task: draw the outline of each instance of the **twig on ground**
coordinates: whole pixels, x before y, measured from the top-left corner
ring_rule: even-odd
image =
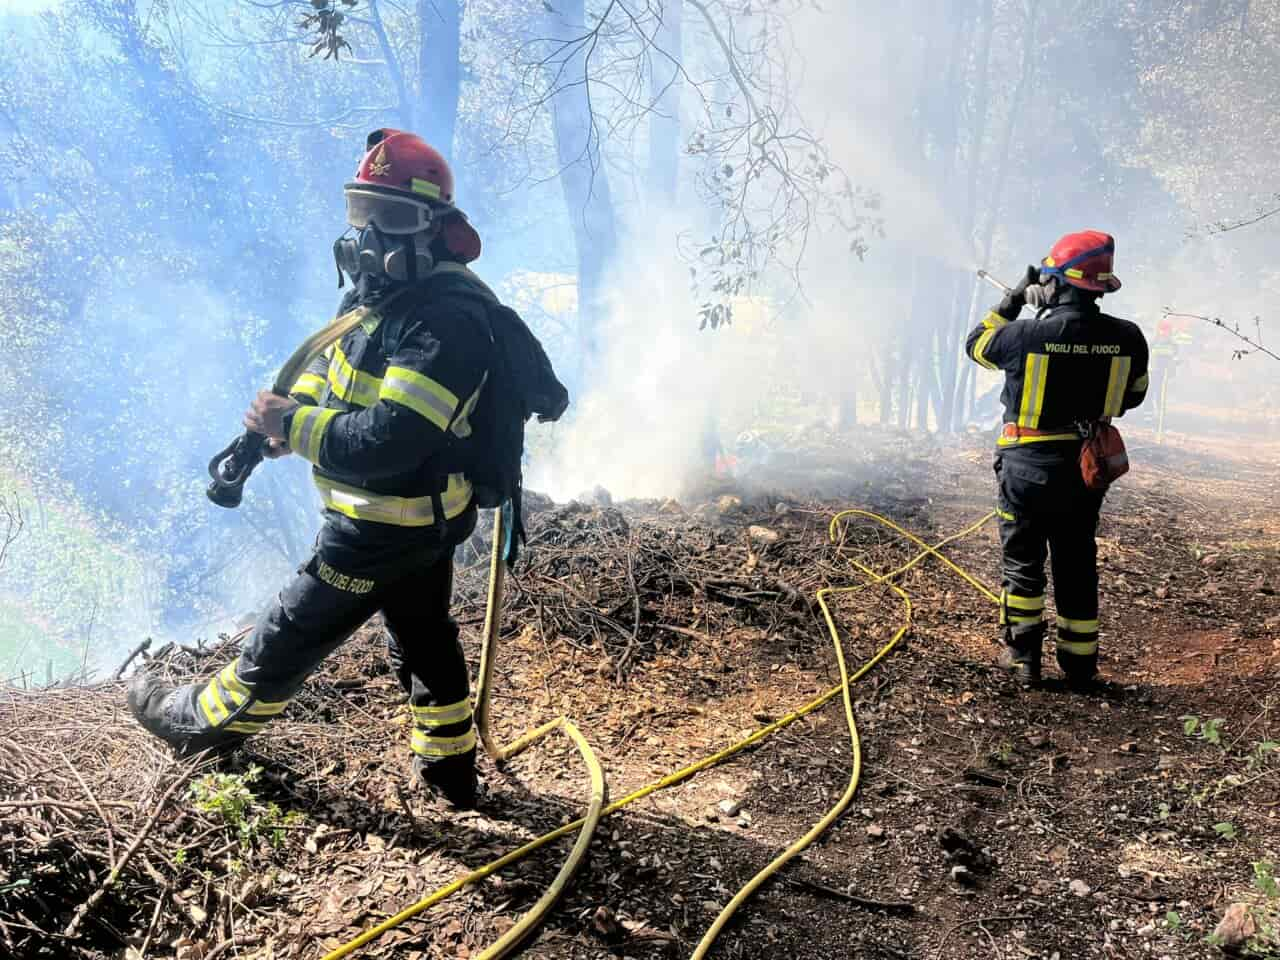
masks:
[[[152,641],[151,637],[147,637],[133,649],[124,661],[114,673],[112,679],[119,682],[125,671],[137,656],[150,649]]]
[[[955,924],[946,931],[934,955],[934,960],[939,960],[943,955],[944,947],[954,933],[963,927],[975,924],[981,926],[986,923],[999,921],[1010,922],[1029,921],[1033,918],[1029,915],[1002,915],[981,917],[963,921]]]
[[[109,870],[114,871],[116,865],[114,836],[114,824],[107,817],[96,796],[80,773],[63,752],[59,750],[59,755],[70,770],[92,803],[95,810],[105,826],[108,851]]]
[[[784,882],[793,886],[869,909],[905,913],[914,913],[917,909],[915,905],[906,901],[884,901],[857,896],[833,887],[802,878],[784,878]]]
[[[187,782],[197,768],[202,757],[197,757],[194,761],[188,764],[164,792],[141,830],[125,850],[119,861],[94,893],[78,908],[63,934],[66,938],[73,938],[84,920],[115,882],[133,855],[140,847],[156,824],[171,798],[178,788]]]

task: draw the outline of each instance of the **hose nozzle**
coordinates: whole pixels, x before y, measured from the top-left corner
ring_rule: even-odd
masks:
[[[1003,293],[1007,295],[1011,293],[1012,289],[994,277],[984,269],[977,269],[977,276],[984,280]]]

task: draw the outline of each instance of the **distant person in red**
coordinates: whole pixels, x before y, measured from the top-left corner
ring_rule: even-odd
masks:
[[[1157,440],[1162,440],[1165,426],[1169,385],[1174,373],[1192,342],[1190,319],[1165,315],[1157,325],[1156,336],[1151,348],[1151,373],[1156,401],[1152,415],[1155,420]]]
[[[1056,661],[1070,685],[1086,685],[1095,677],[1098,654],[1098,585],[1095,535],[1104,494],[1086,487],[1080,465],[1081,448],[1095,423],[1119,416],[1142,403],[1148,387],[1148,346],[1138,325],[1100,312],[1098,300],[1122,286],[1113,273],[1114,239],[1104,232],[1086,231],[1062,236],[1038,267],[1029,266],[1024,277],[967,337],[967,353],[976,363],[1006,375],[1001,399],[1005,410],[994,463],[998,484],[998,512],[1003,552],[1000,664],[1028,686],[1040,681],[1046,594],[1045,562],[1051,556],[1057,621]],[[1032,287],[1041,306],[1031,316],[1020,318]]]

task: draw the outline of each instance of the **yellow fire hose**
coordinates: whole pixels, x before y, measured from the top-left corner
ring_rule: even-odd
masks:
[[[495,746],[488,731],[488,698],[504,585],[504,566],[501,561],[503,526],[500,510],[495,517],[493,558],[476,708],[476,723],[487,752],[496,759],[511,757],[554,729],[563,729],[582,753],[592,777],[592,791],[587,816],[537,838],[498,859],[446,885],[324,956],[323,960],[338,960],[467,886],[485,878],[578,829],[578,839],[550,888],[511,930],[480,955],[481,960],[498,960],[512,950],[549,912],[583,859],[598,820],[658,791],[677,784],[736,755],[827,704],[838,695],[842,695],[854,762],[848,786],[836,804],[808,831],[754,877],[726,905],[697,946],[691,960],[702,960],[737,909],[770,877],[811,844],[845,811],[856,793],[861,773],[860,741],[852,708],[851,685],[872,669],[896,647],[911,625],[911,602],[906,592],[894,584],[889,585],[903,601],[903,620],[888,642],[853,673],[849,674],[838,629],[827,598],[857,592],[898,577],[933,555],[990,599],[998,603],[1000,597],[939,552],[941,548],[978,530],[995,516],[994,512],[932,546],[884,517],[862,510],[846,510],[834,516],[829,527],[829,539],[843,547],[842,520],[854,517],[868,518],[893,530],[921,548],[908,562],[883,575],[850,558],[850,564],[870,579],[854,586],[822,589],[816,595],[835,649],[842,682],[798,709],[729,746],[603,807],[605,787],[602,771],[584,737],[564,716],[540,727],[503,748]]]

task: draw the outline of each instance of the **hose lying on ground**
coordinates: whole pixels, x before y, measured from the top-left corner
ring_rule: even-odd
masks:
[[[580,831],[576,843],[547,892],[506,934],[479,955],[480,960],[499,960],[516,947],[550,911],[584,857],[598,821],[658,791],[669,788],[736,755],[841,696],[851,741],[852,767],[849,784],[836,804],[811,828],[757,874],[726,905],[698,944],[690,960],[702,960],[737,909],[769,878],[822,835],[847,808],[856,793],[861,773],[860,741],[853,712],[851,687],[894,649],[910,627],[912,610],[909,595],[895,584],[888,584],[902,601],[903,617],[890,639],[851,675],[848,670],[839,632],[828,598],[855,593],[894,579],[933,555],[991,600],[999,604],[999,596],[939,552],[941,548],[978,530],[995,516],[993,512],[932,546],[888,519],[869,511],[847,510],[836,514],[829,525],[829,540],[844,547],[842,520],[855,517],[868,518],[898,533],[921,548],[908,562],[882,575],[850,557],[849,564],[869,579],[864,583],[843,587],[828,587],[818,591],[817,598],[833,644],[842,682],[798,709],[725,748],[604,806],[605,786],[603,773],[587,742],[575,726],[563,716],[541,726],[503,748],[493,743],[488,727],[488,703],[504,585],[504,566],[501,560],[505,525],[501,510],[495,515],[494,548],[476,707],[476,723],[486,751],[496,760],[512,757],[557,728],[568,735],[583,756],[591,776],[591,792],[587,816],[552,831],[446,885],[324,956],[323,960],[338,960],[467,886],[476,883],[574,831]]]

